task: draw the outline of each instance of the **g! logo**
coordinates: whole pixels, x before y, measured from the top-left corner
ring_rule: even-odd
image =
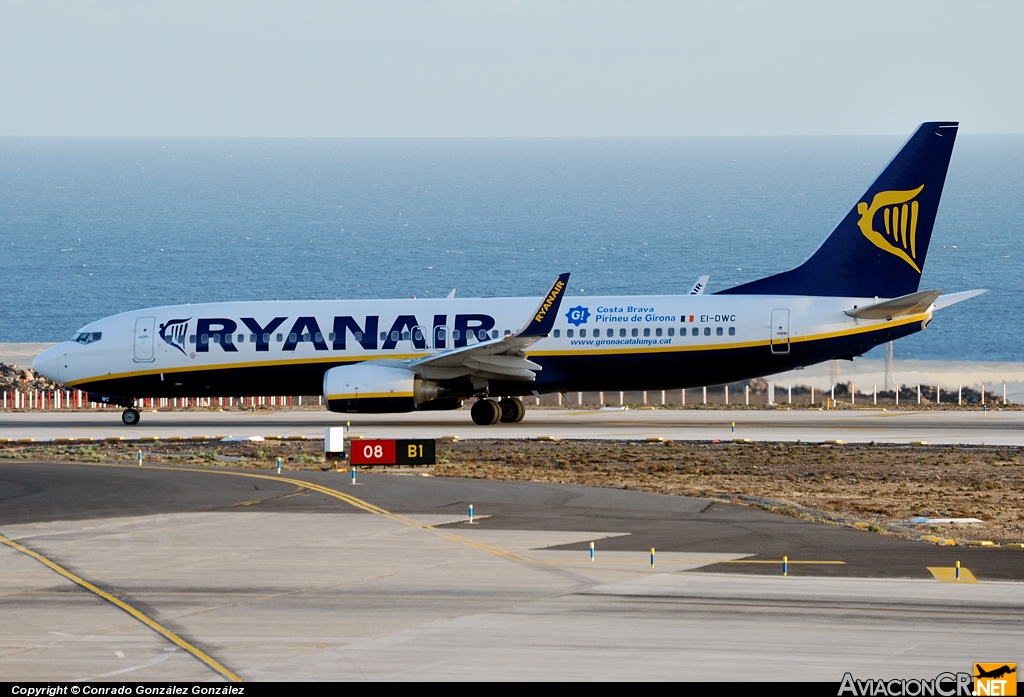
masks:
[[[587,323],[590,315],[588,307],[578,306],[569,309],[565,316],[570,324],[577,326]]]
[[[863,202],[857,203],[857,212],[861,215],[858,224],[864,236],[877,247],[904,260],[920,274],[921,270],[915,261],[916,257],[916,236],[919,208],[919,202],[914,200],[925,187],[921,185],[915,189],[906,191],[885,191],[875,194],[870,204]],[[885,232],[884,234],[875,230],[873,226],[875,217],[881,211]]]

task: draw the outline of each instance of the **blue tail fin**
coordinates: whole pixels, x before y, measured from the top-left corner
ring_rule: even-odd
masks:
[[[813,255],[798,268],[722,291],[721,294],[793,295],[894,298],[917,291],[958,126],[957,122],[929,122],[921,125],[887,166],[860,200]]]

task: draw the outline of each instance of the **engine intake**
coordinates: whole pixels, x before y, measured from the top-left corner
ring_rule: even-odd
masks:
[[[414,411],[421,405],[438,399],[440,390],[436,382],[422,379],[412,371],[396,367],[366,363],[361,363],[351,366],[334,367],[325,373],[323,388],[326,403],[329,411],[347,413],[393,413]]]

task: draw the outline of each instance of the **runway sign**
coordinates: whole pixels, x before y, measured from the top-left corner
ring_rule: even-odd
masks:
[[[418,440],[367,440],[351,441],[351,464],[356,465],[422,465],[435,464],[436,460],[435,449],[435,441],[431,439],[420,439]]]

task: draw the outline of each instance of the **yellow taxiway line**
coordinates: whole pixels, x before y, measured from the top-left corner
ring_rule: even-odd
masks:
[[[215,659],[148,616],[132,606],[51,560],[43,555],[0,534],[0,543],[10,547],[33,558],[57,573],[124,611],[148,627],[191,654],[220,674],[233,682],[241,682],[242,678],[228,669]]]
[[[443,532],[435,527],[392,512],[351,495],[313,482],[273,475],[223,470],[186,468],[154,465],[141,465],[147,469],[193,472],[253,478],[291,484],[300,488],[299,494],[305,491],[315,491],[372,514],[386,517],[409,527],[427,530],[439,535],[445,539],[519,563],[538,566],[548,566],[554,564],[576,563],[587,564],[592,562],[584,560],[557,560],[539,561],[520,554],[458,535]],[[218,661],[137,609],[37,552],[0,534],[0,542],[35,559],[57,573],[114,605],[185,650],[231,681],[241,681],[241,677],[229,670]],[[781,564],[782,560],[746,560],[690,559],[686,560],[665,560],[661,563],[714,563]],[[89,466],[128,468],[139,466],[108,463],[74,463]],[[789,564],[845,564],[841,561],[822,561],[794,560]],[[632,563],[636,560],[602,560],[598,563]],[[253,500],[242,505],[257,503]]]

